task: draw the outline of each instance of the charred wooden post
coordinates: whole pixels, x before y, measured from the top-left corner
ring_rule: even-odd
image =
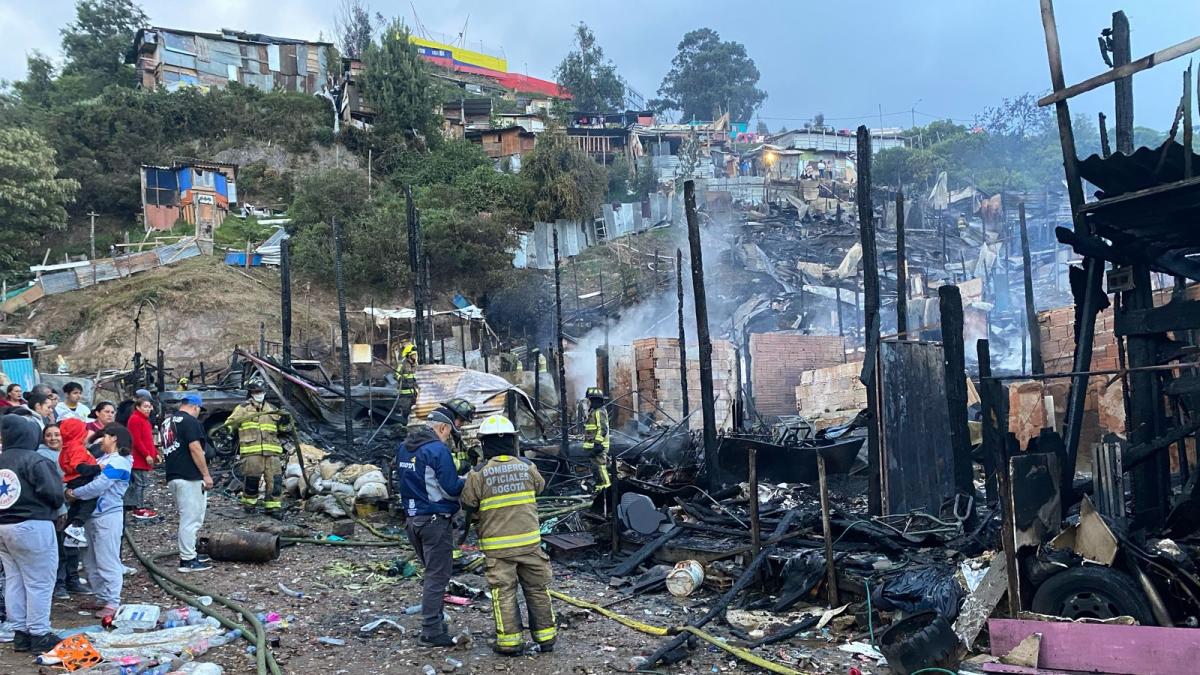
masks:
[[[1085,257],[1078,291],[1075,295],[1076,308],[1075,335],[1076,344],[1071,372],[1084,373],[1090,370],[1097,315],[1107,301],[1103,288],[1104,261],[1095,257]],[[1069,199],[1072,208],[1074,232],[1094,235],[1090,225],[1080,212],[1085,203],[1069,106],[1065,98],[1054,101]],[[1080,374],[1072,378],[1067,407],[1064,439],[1067,458],[1063,467],[1063,487],[1071,486],[1074,475],[1087,391],[1088,375]],[[1059,42],[1052,0],[1041,0],[1041,13],[1053,90],[1058,93],[1066,89]],[[1130,88],[1127,96],[1118,95],[1118,152],[1132,150],[1132,96]],[[1114,36],[1114,62],[1119,57],[1120,36]],[[1066,498],[1063,502],[1064,510],[1072,500]],[[1124,138],[1122,128],[1129,130],[1128,139]],[[1118,17],[1114,15],[1114,29],[1118,28]],[[1127,41],[1124,50],[1128,56]]]
[[[563,457],[567,457],[568,449],[568,430],[565,370],[564,344],[561,289],[561,270],[557,228],[555,225],[552,234],[555,292],[555,311],[556,315],[555,332],[557,355],[557,382],[559,405],[560,451]]]
[[[1133,127],[1134,109],[1132,87],[1133,81],[1131,76],[1117,79],[1114,84],[1115,94],[1116,149],[1118,153],[1132,154],[1134,149]],[[1112,51],[1112,67],[1116,68],[1128,64],[1132,59],[1129,21],[1123,10],[1112,13],[1111,35]],[[1056,91],[1062,87],[1055,86]]]
[[[1165,431],[1165,413],[1160,378],[1156,372],[1137,369],[1158,364],[1158,345],[1165,336],[1144,325],[1126,336],[1128,353],[1130,406],[1129,443],[1132,447],[1151,445],[1162,447],[1168,444],[1155,442]],[[1164,524],[1170,505],[1171,490],[1169,452],[1159,450],[1140,463],[1130,461],[1126,463],[1126,470],[1130,471],[1133,502],[1132,523],[1134,527],[1158,528]],[[1154,307],[1150,268],[1143,264],[1134,264],[1132,268],[1134,288],[1121,292],[1121,301],[1114,320],[1122,323]]]
[[[461,357],[461,364],[464,369],[467,367],[466,351],[466,343],[465,341],[468,323],[460,312],[459,317],[460,337],[459,342]]]
[[[285,367],[291,367],[292,357],[291,345],[292,323],[292,296],[290,266],[291,268],[290,238],[285,237],[280,242],[281,310],[281,322],[282,362]],[[202,365],[202,381],[203,379],[203,363]]]
[[[342,257],[342,233],[336,218],[331,218],[333,239],[335,284],[336,284],[341,347],[340,354],[341,387],[343,395],[344,442],[347,450],[353,447],[354,436],[353,432],[351,384],[351,372],[349,338],[349,328],[346,310],[345,291]]]
[[[868,427],[869,465],[868,469],[869,487],[868,502],[870,515],[882,515],[880,459],[880,439],[878,425],[881,409],[876,375],[880,336],[879,302],[880,296],[876,236],[871,195],[871,141],[867,126],[858,126],[857,133],[858,172],[857,179],[857,203],[862,253],[862,268],[864,291],[863,326],[865,341],[865,358],[860,378],[867,390],[868,409],[872,422]]]
[[[411,276],[411,290],[413,297],[415,313],[413,324],[413,331],[412,342],[416,349],[418,358],[422,363],[426,362],[424,331],[424,321],[423,304],[424,294],[422,288],[423,277],[421,267],[418,213],[413,197],[411,186],[406,185],[404,189],[406,202],[407,241],[409,269]]]
[[[684,289],[682,267],[683,258],[681,249],[677,248],[676,265],[676,275],[679,353],[680,365],[680,378],[682,399],[682,419],[687,419],[690,411],[689,392],[687,376],[687,362],[686,335],[684,317]]]
[[[977,340],[977,351],[981,382],[980,393],[983,418],[982,430],[984,457],[989,457],[996,484],[1001,520],[1001,542],[1008,574],[1008,603],[1010,616],[1017,616],[1021,608],[1018,570],[1017,570],[1010,475],[1007,430],[1008,425],[1007,402],[1000,382],[992,379],[989,340]]]
[[[165,391],[165,355],[163,349],[156,349],[156,383],[157,391],[161,392]]]
[[[1098,123],[1100,135],[1101,149],[1101,157],[1108,158],[1112,153],[1108,131],[1107,127],[1106,116],[1104,112],[1098,113]]]
[[[945,387],[949,418],[950,438],[954,461],[954,473],[956,492],[965,495],[975,495],[973,463],[967,412],[968,398],[966,383],[966,374],[962,300],[958,287],[953,285],[943,285],[938,290],[945,376]]]
[[[905,224],[904,211],[904,197],[902,190],[897,192],[895,202],[896,214],[897,292],[897,329],[900,339],[908,339],[907,289],[906,262]]]
[[[540,411],[541,403],[540,399],[541,379],[540,375],[541,371],[540,367],[541,355],[540,350],[535,348],[531,353],[532,358],[530,368],[534,374],[534,407],[535,411]]]
[[[749,512],[751,536],[751,552],[756,557],[761,551],[761,524],[759,515],[758,490],[759,483],[757,472],[757,452],[755,447],[747,448],[748,459]]]
[[[1022,200],[1019,204],[1019,221],[1023,268],[1023,275],[1026,323],[1030,345],[1031,373],[1040,374],[1044,373],[1039,325],[1038,326],[1033,287],[1031,255],[1026,220],[1025,204]]]
[[[821,513],[825,554],[827,582],[827,594],[829,605],[832,608],[840,606],[833,546],[832,528],[830,520],[830,505],[825,458],[823,454],[818,449],[817,454],[817,460]]]
[[[705,467],[710,487],[714,489],[720,485],[716,438],[714,391],[712,371],[712,346],[709,331],[699,224],[695,199],[694,181],[688,180],[684,184],[685,208],[688,227],[694,302],[699,350],[699,362]]]

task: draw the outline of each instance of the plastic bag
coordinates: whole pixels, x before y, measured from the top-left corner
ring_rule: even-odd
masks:
[[[951,622],[957,616],[965,593],[956,576],[956,567],[949,565],[935,565],[909,570],[886,578],[884,583],[873,589],[872,600],[878,609],[887,611],[902,610],[908,613],[933,610]]]

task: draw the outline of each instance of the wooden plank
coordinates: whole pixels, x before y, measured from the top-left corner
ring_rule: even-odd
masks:
[[[1125,65],[1117,67],[1078,83],[1056,91],[1038,100],[1038,105],[1042,107],[1067,100],[1081,94],[1161,64],[1200,50],[1200,35],[1140,58]]]
[[[1131,309],[1115,314],[1114,331],[1117,336],[1142,335],[1193,329],[1200,324],[1200,301],[1193,300],[1171,301],[1165,305],[1143,309]]]
[[[1088,623],[1052,622],[1006,619],[991,619],[988,624],[993,656],[1005,654],[1034,632],[1042,634],[1039,668],[1090,672],[1137,673],[1144,675],[1174,675],[1188,671],[1200,658],[1200,643],[1194,629]]]

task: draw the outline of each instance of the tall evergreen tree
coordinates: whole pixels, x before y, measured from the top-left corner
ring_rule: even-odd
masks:
[[[571,51],[556,68],[555,73],[558,84],[572,94],[574,110],[583,112],[608,113],[620,110],[624,104],[625,86],[611,60],[605,60],[603,49],[597,44],[595,36],[587,25],[582,22],[575,27],[575,50]]]

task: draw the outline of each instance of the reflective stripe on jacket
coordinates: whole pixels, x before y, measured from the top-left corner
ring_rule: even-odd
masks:
[[[402,396],[416,396],[418,388],[415,367],[411,362],[406,359],[402,359],[396,368],[395,373],[397,380],[398,394]]]
[[[484,465],[473,470],[466,476],[464,489],[460,501],[464,506],[478,511],[477,531],[479,536],[480,549],[488,555],[500,557],[523,554],[537,547],[541,541],[536,496],[545,486],[545,481],[531,461],[522,458],[505,455],[499,455],[487,461]]]

